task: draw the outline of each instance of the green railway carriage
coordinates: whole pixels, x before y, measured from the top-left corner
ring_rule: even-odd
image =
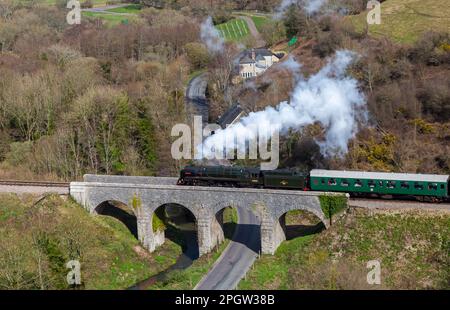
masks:
[[[344,192],[358,194],[397,195],[420,196],[425,196],[443,198],[449,197],[449,175],[418,174],[373,172],[353,171],[321,170],[315,169],[310,171],[310,186],[312,190],[319,191],[325,191]]]

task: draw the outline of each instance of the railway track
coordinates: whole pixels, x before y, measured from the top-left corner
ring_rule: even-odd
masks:
[[[58,187],[60,188],[65,187],[69,188],[70,184],[69,182],[60,182],[40,181],[31,181],[11,180],[0,180],[0,185],[7,186],[17,186],[38,187]]]

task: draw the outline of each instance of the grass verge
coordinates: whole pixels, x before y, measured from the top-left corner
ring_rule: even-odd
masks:
[[[283,242],[278,249],[274,256],[266,255],[256,262],[254,267],[239,285],[239,289],[374,289],[380,288],[389,289],[450,289],[450,215],[433,215],[416,212],[397,214],[378,214],[371,216],[365,211],[358,211],[342,219],[331,228],[319,234],[306,236]],[[381,264],[381,285],[370,286],[366,280],[368,270],[365,265],[371,260],[378,260]]]
[[[103,216],[93,216],[77,204],[70,200],[66,201],[58,196],[51,196],[36,206],[32,206],[36,196],[19,196],[11,194],[0,194],[0,289],[69,289],[66,278],[69,271],[65,265],[69,260],[80,260],[82,289],[125,289],[136,283],[162,271],[172,265],[181,253],[181,247],[169,240],[152,254],[146,252],[123,224],[114,218]]]
[[[107,12],[121,13],[130,14],[136,14],[140,13],[141,9],[142,9],[141,5],[137,4],[136,4],[127,5],[127,6],[111,9],[107,10]]]

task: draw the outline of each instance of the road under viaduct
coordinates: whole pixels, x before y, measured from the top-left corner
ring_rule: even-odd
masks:
[[[165,240],[161,233],[154,232],[152,225],[152,218],[155,210],[164,205],[176,205],[184,207],[194,215],[196,222],[199,251],[200,255],[210,252],[216,245],[224,240],[224,235],[220,218],[221,212],[227,207],[237,207],[251,210],[260,219],[261,252],[265,254],[273,254],[281,242],[286,239],[284,217],[287,212],[293,210],[305,210],[317,216],[327,228],[329,224],[320,206],[319,193],[298,191],[240,188],[204,187],[176,186],[176,178],[84,175],[84,182],[72,182],[70,186],[70,193],[73,198],[93,214],[99,213],[99,208],[103,203],[112,201],[122,203],[131,207],[137,220],[137,236],[141,243],[151,252]]]

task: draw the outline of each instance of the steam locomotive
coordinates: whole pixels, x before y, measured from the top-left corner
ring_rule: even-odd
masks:
[[[372,172],[328,170],[314,169],[307,173],[283,169],[265,171],[258,168],[242,167],[210,166],[188,166],[181,170],[177,185],[198,186],[211,186],[257,188],[283,189],[309,191],[338,192],[344,192],[356,197],[381,197],[388,196],[396,198],[405,197],[413,197],[419,200],[436,202],[450,200],[450,175]]]

